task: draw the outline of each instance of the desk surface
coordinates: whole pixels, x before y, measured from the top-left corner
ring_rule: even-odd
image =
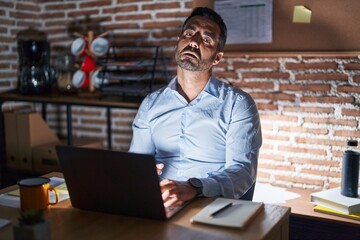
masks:
[[[317,191],[298,189],[287,189],[290,191],[298,194],[301,196],[298,198],[292,199],[282,204],[278,204],[276,205],[286,206],[291,208],[291,215],[294,216],[299,217],[316,219],[324,221],[337,222],[343,224],[348,224],[352,225],[357,224],[360,228],[360,221],[355,220],[342,217],[335,216],[328,214],[316,212],[313,210],[314,204],[310,203],[310,193],[315,192]]]
[[[290,208],[281,206],[265,204],[264,211],[257,215],[246,228],[242,230],[199,224],[193,224],[189,221],[192,216],[214,199],[208,198],[200,198],[195,200],[171,219],[167,221],[161,221],[106,214],[80,210],[72,208],[70,201],[66,200],[50,208],[46,213],[46,217],[51,221],[52,239],[85,239],[116,239],[120,237],[123,239],[185,239],[225,239],[229,240],[234,239],[288,239],[288,224],[290,213]],[[14,224],[17,221],[18,209],[2,206],[0,206],[0,218],[11,219]],[[0,239],[12,239],[12,224],[0,230]],[[16,185],[8,188],[0,190],[0,194],[16,188]],[[55,173],[46,176],[62,176]]]

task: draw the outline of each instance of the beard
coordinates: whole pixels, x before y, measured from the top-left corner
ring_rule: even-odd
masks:
[[[180,68],[190,71],[202,71],[211,68],[212,64],[216,58],[216,51],[210,58],[204,59],[201,58],[201,54],[199,49],[191,47],[192,46],[188,46],[181,50],[177,50],[175,57],[177,63]]]

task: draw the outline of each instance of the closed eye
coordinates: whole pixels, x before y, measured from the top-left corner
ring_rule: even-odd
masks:
[[[194,35],[194,31],[189,30],[185,30],[187,31],[184,31],[183,36],[188,37],[190,37]]]
[[[211,45],[212,41],[212,39],[207,37],[204,37],[203,40],[204,43],[208,45]]]

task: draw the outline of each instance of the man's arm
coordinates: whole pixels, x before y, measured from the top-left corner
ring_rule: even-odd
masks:
[[[148,98],[145,98],[141,104],[136,115],[132,125],[133,135],[130,147],[129,152],[133,152],[145,154],[149,154],[154,155],[155,153],[155,148],[154,144],[152,140],[151,131],[147,117],[148,115],[147,113],[149,108],[148,105]]]
[[[239,101],[234,105],[234,109],[232,115],[232,119],[227,133],[226,146],[226,158],[225,169],[222,171],[212,173],[209,177],[200,179],[203,184],[203,195],[207,197],[220,196],[238,199],[246,193],[252,186],[256,180],[258,154],[262,143],[260,119],[256,106],[253,100],[251,99],[245,103],[243,101]],[[243,107],[247,105],[247,109]]]

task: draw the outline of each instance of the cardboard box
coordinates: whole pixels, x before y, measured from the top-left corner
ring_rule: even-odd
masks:
[[[61,172],[61,168],[59,164],[58,158],[56,153],[55,146],[60,144],[62,145],[66,145],[68,141],[64,140],[59,142],[55,142],[38,146],[34,146],[32,149],[33,159],[33,170],[38,173],[47,173],[55,171]],[[97,140],[87,139],[73,139],[74,146],[88,147],[91,148],[103,148],[102,142]]]
[[[18,161],[19,163],[19,157],[17,149],[17,133],[16,116],[14,113],[10,112],[4,112],[4,114],[5,144],[6,158],[7,167],[15,169]]]
[[[59,140],[42,118],[38,112],[9,112],[8,113],[4,113],[6,117],[5,123],[6,141],[6,151],[7,167],[18,170],[32,171],[32,147],[51,142],[58,142]]]

